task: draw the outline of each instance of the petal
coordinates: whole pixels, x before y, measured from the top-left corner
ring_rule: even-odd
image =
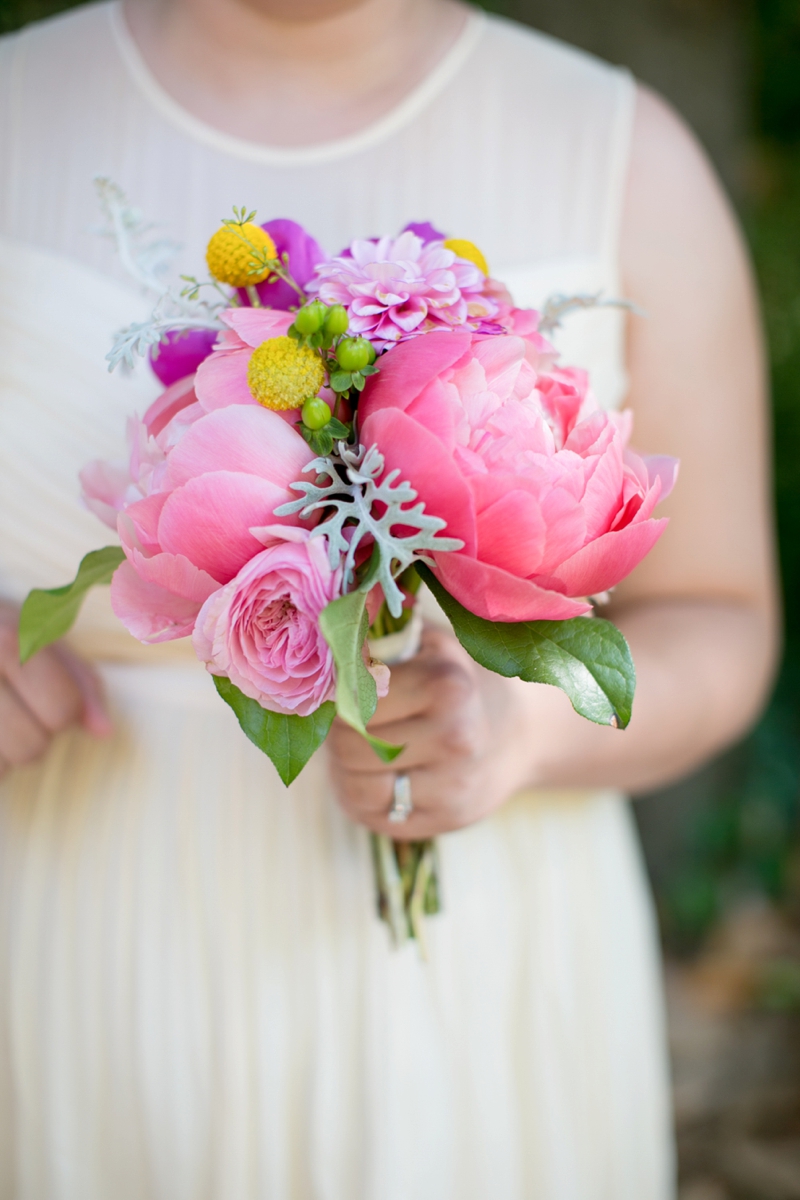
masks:
[[[677,478],[679,470],[679,459],[668,456],[642,456],[651,484],[658,478],[662,484],[659,496],[660,501],[666,498],[672,490]]]
[[[148,409],[144,416],[144,422],[149,436],[157,437],[173,417],[181,410],[196,402],[197,398],[194,389],[194,375],[180,379],[165,390]]]
[[[302,478],[304,468],[314,457],[314,453],[300,435],[277,414],[259,405],[237,406],[217,410],[200,419],[185,435],[169,456],[169,476],[174,486],[181,486],[191,478],[221,470],[251,474],[284,487]]]
[[[371,377],[362,395],[359,407],[363,418],[383,408],[406,409],[427,383],[459,360],[470,348],[471,335],[466,332],[437,332],[436,336],[417,337],[394,347],[379,359],[379,374]]]
[[[591,612],[590,606],[571,599],[555,591],[546,590],[527,580],[518,578],[499,568],[472,558],[463,553],[435,554],[436,573],[444,587],[466,608],[478,616],[491,621],[514,622],[533,620],[561,620]]]
[[[158,530],[159,542],[163,549],[175,554],[182,554],[223,584],[233,577],[248,560],[264,548],[250,532],[251,527],[275,523],[273,509],[290,498],[286,490],[250,474],[218,471],[193,479],[170,495],[161,514]],[[297,518],[288,518],[287,523],[296,524]]]
[[[550,580],[539,580],[545,584],[550,583],[572,596],[586,596],[597,595],[615,586],[631,572],[653,547],[668,523],[668,518],[652,519],[629,525],[621,530],[607,533],[588,544],[560,565]]]
[[[256,348],[266,340],[285,334],[294,321],[294,313],[278,309],[243,307],[235,307],[227,310],[221,314],[221,318],[250,348]]]
[[[234,350],[217,348],[199,367],[195,379],[195,390],[198,400],[207,412],[233,405],[255,406],[257,403],[250,390],[247,378],[247,373],[251,350]]]
[[[131,543],[134,536],[140,546],[146,549],[151,548],[156,552],[161,549],[158,537],[158,525],[164,505],[169,496],[169,492],[156,492],[128,506],[120,516],[118,522],[118,528],[123,545],[127,550],[127,545]]]
[[[133,636],[144,642],[151,643],[176,639],[191,634],[200,607],[200,603],[175,594],[163,587],[142,578],[126,560],[115,572],[112,580],[110,593],[111,605],[115,614]]]
[[[217,331],[212,329],[184,329],[167,332],[159,344],[150,348],[148,356],[152,371],[166,388],[194,375],[198,367],[211,353],[217,338]]]
[[[514,575],[524,578],[533,574],[541,562],[546,540],[546,528],[539,499],[527,491],[517,489],[507,491],[493,503],[483,509],[477,517],[478,539],[478,553],[481,560],[502,568]]]
[[[408,480],[425,504],[425,511],[446,521],[442,536],[462,539],[466,553],[475,553],[476,541],[475,509],[471,492],[463,476],[452,459],[443,454],[441,442],[429,431],[398,409],[388,408],[374,413],[361,424],[360,439],[366,447],[377,444],[384,457],[387,473],[398,468],[400,480]]]

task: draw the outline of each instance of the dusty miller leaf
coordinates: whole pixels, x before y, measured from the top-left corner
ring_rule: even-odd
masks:
[[[311,537],[324,536],[328,537],[329,560],[333,570],[342,562],[345,588],[353,582],[356,550],[364,538],[371,535],[380,558],[376,579],[381,583],[388,608],[395,618],[402,612],[403,596],[394,579],[422,554],[437,551],[456,551],[463,547],[462,540],[437,536],[447,523],[442,519],[425,513],[424,501],[410,506],[418,495],[407,481],[398,482],[399,470],[392,470],[378,483],[384,469],[384,458],[375,444],[368,451],[361,445],[357,450],[340,441],[337,456],[316,458],[304,468],[330,480],[323,485],[301,481],[290,485],[294,490],[304,492],[303,497],[276,508],[275,515],[281,516],[299,513],[301,517],[308,517],[318,510],[326,510],[326,518],[311,531]],[[391,532],[394,526],[413,529],[412,533],[401,537]],[[383,510],[380,516],[375,511],[376,504]]]

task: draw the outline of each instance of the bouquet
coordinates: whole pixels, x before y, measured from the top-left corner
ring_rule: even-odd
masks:
[[[20,615],[22,661],[67,631],[89,586],[110,582],[113,612],[145,644],[187,637],[249,739],[268,755],[287,786],[322,744],[337,713],[389,764],[403,750],[369,733],[369,721],[389,685],[390,663],[414,652],[420,622],[414,607],[421,582],[430,589],[471,657],[492,672],[561,687],[580,715],[622,729],[630,722],[634,668],[623,636],[593,608],[648,553],[667,523],[651,515],[676,478],[675,460],[639,457],[627,447],[632,417],[598,409],[585,371],[561,364],[547,335],[571,306],[602,302],[599,297],[558,298],[541,313],[517,308],[475,245],[414,223],[398,235],[358,240],[332,258],[294,221],[255,224],[255,213],[235,209],[207,244],[208,282],[185,276],[178,287],[163,283],[168,245],[158,240],[111,182],[97,182],[110,231],[135,279],[157,295],[152,319],[121,331],[108,357],[110,369],[145,354],[166,389],[143,416],[129,419],[126,463],[90,462],[81,473],[85,503],[118,533],[120,543],[87,554],[70,585],[30,593]],[[439,910],[435,845],[372,835],[378,907],[397,944],[422,934],[421,916]],[[400,771],[391,815],[401,822],[409,809],[408,778]]]

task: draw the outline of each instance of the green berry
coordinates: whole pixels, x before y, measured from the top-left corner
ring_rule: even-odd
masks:
[[[374,361],[375,353],[369,341],[361,336],[354,338],[345,338],[339,345],[336,352],[337,361],[344,371],[357,372]]]
[[[320,396],[312,396],[305,400],[301,412],[303,424],[308,428],[315,431],[324,428],[332,418],[331,408]]]
[[[309,336],[319,331],[322,327],[327,315],[327,308],[320,300],[314,300],[296,312],[294,323],[298,331],[305,336]]]
[[[349,325],[349,316],[344,306],[340,304],[335,304],[328,309],[324,324],[326,333],[332,337],[338,337],[346,333]]]

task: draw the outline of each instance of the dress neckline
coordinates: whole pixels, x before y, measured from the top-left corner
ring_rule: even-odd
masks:
[[[107,7],[115,44],[129,76],[141,94],[171,123],[193,139],[237,158],[266,165],[293,166],[320,163],[348,157],[377,145],[408,124],[441,93],[471,56],[482,36],[487,23],[486,15],[477,9],[469,13],[465,25],[455,42],[424,79],[387,113],[354,134],[322,143],[296,147],[281,147],[253,142],[227,134],[190,113],[167,92],[152,73],[130,31],[124,16],[121,0],[116,0]]]

